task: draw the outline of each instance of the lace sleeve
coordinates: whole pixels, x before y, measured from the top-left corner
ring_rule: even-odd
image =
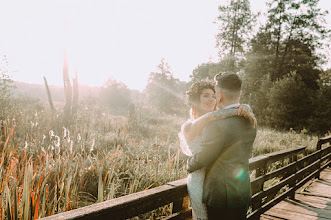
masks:
[[[182,132],[178,133],[178,135],[180,142],[180,147],[182,152],[187,156],[191,156],[193,155],[189,147],[186,139],[184,134],[184,130],[185,124],[186,126],[189,122],[190,124],[190,120],[186,122],[181,126],[181,131]]]

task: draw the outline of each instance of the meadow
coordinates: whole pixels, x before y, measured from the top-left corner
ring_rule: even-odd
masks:
[[[181,124],[188,118],[181,115],[167,114],[150,107],[136,104],[134,117],[128,117],[128,111],[118,115],[111,110],[88,101],[81,103],[77,114],[68,125],[59,107],[57,113],[51,112],[46,104],[35,101],[22,99],[12,108],[5,111],[6,118],[1,119],[0,166],[0,213],[1,219],[34,219],[77,208],[159,186],[171,181],[187,177],[185,166],[187,157],[181,153],[177,136]],[[258,128],[258,133],[254,145],[252,157],[262,154],[294,147],[301,145],[315,147],[318,137],[306,134],[305,130],[298,133],[292,130],[286,132],[282,132],[267,128]],[[165,213],[159,210],[157,215],[161,215]]]

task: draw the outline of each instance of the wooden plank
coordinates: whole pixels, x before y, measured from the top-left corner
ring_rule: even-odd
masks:
[[[188,208],[186,209],[181,211],[173,214],[169,216],[165,217],[167,218],[162,218],[162,220],[180,220],[184,219],[187,220],[192,219],[192,208]]]
[[[294,162],[290,164],[289,164],[274,171],[264,175],[257,178],[252,181],[251,180],[251,185],[253,189],[257,184],[258,186],[260,185],[264,182],[273,178],[278,177],[281,175],[284,175],[286,173],[291,173],[295,170],[296,166],[296,163]]]
[[[331,182],[331,168],[329,167],[328,167],[324,169],[323,170],[321,173],[321,177],[320,175],[321,179],[327,180],[330,180]]]
[[[314,152],[302,158],[301,157],[298,161],[297,160],[298,164],[303,164],[305,162],[309,161],[311,159],[315,159],[312,161],[316,161],[316,160],[321,152],[322,151],[318,150]]]
[[[331,182],[323,180],[316,180],[309,188],[305,190],[305,191],[310,193],[322,195],[331,198]]]
[[[331,165],[331,160],[329,161],[321,167],[321,170],[323,170],[329,166]]]
[[[103,202],[80,208],[66,212],[61,213],[51,216],[44,218],[45,220],[58,219],[94,219],[98,220],[103,219],[124,219],[133,217],[147,212],[180,199],[187,195],[187,188],[182,188],[178,189],[172,186],[168,185],[165,185],[158,187],[125,196]]]
[[[268,163],[272,163],[272,162],[287,158],[293,154],[299,154],[305,150],[306,146],[301,146],[297,148],[293,148],[275,152],[263,155],[258,156],[250,159],[249,162],[249,166],[250,170],[253,170],[260,167],[261,164],[268,162]]]
[[[328,147],[322,150],[322,156],[324,156],[330,153],[331,151],[331,146],[328,146]]]
[[[296,194],[296,201],[304,203],[308,204],[307,205],[322,209],[329,210],[331,210],[331,198],[315,197],[317,196],[308,195]]]
[[[256,169],[256,168],[260,167],[260,164],[265,163],[266,163],[266,162],[269,158],[268,156],[264,155],[259,155],[259,156],[252,158],[249,159],[249,168],[251,171]]]
[[[265,214],[262,214],[260,218],[260,220],[279,220],[284,218],[279,218],[274,216],[270,216]]]
[[[297,183],[296,184],[295,188],[298,189],[304,185],[309,181],[315,176],[316,176],[316,175],[319,171],[320,170],[316,170],[310,174],[303,179],[301,180]]]
[[[328,154],[321,157],[321,161],[323,161],[327,159],[330,159],[331,157],[331,153],[328,153]]]
[[[279,203],[274,207],[267,211],[265,214],[272,214],[275,210],[280,211],[283,213],[290,213],[303,214],[309,216],[313,216],[320,217],[328,219],[331,215],[331,214],[330,210],[327,210],[314,207],[304,203],[293,200],[286,199],[284,200]]]
[[[319,139],[319,141],[321,144],[325,144],[326,143],[331,142],[331,135],[328,136],[324,137],[323,137]]]
[[[319,169],[319,161],[320,160],[316,161],[307,166],[302,169],[298,171],[297,171],[296,175],[296,179],[299,181],[304,178],[305,174],[306,173],[310,173],[314,172],[314,171]]]
[[[299,220],[318,220],[331,219],[327,217],[325,217],[317,216],[315,213],[315,216],[313,212],[309,214],[301,213],[296,212],[292,210],[286,210],[275,208],[269,209],[265,215],[277,216],[280,219]]]

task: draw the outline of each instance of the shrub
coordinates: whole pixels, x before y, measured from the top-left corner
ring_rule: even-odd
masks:
[[[293,73],[275,82],[267,94],[267,97],[269,104],[266,110],[266,114],[269,116],[266,119],[268,124],[272,127],[280,129],[288,129],[292,128],[296,130],[300,130],[305,127],[309,126],[309,119],[312,113],[314,108],[313,103],[313,99],[315,98],[315,94],[312,90],[308,89],[299,76]]]

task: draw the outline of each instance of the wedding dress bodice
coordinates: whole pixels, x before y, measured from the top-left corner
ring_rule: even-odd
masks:
[[[188,175],[187,186],[190,198],[192,208],[193,212],[193,218],[196,220],[207,220],[207,211],[206,207],[202,202],[203,186],[205,175],[206,170],[207,169],[203,168],[193,172]],[[202,142],[202,136],[196,136],[193,140],[187,141],[186,140],[183,134],[183,132],[182,131],[179,135],[180,141],[180,145],[183,153],[188,156],[191,156],[199,152],[201,152],[202,148],[201,144]]]

